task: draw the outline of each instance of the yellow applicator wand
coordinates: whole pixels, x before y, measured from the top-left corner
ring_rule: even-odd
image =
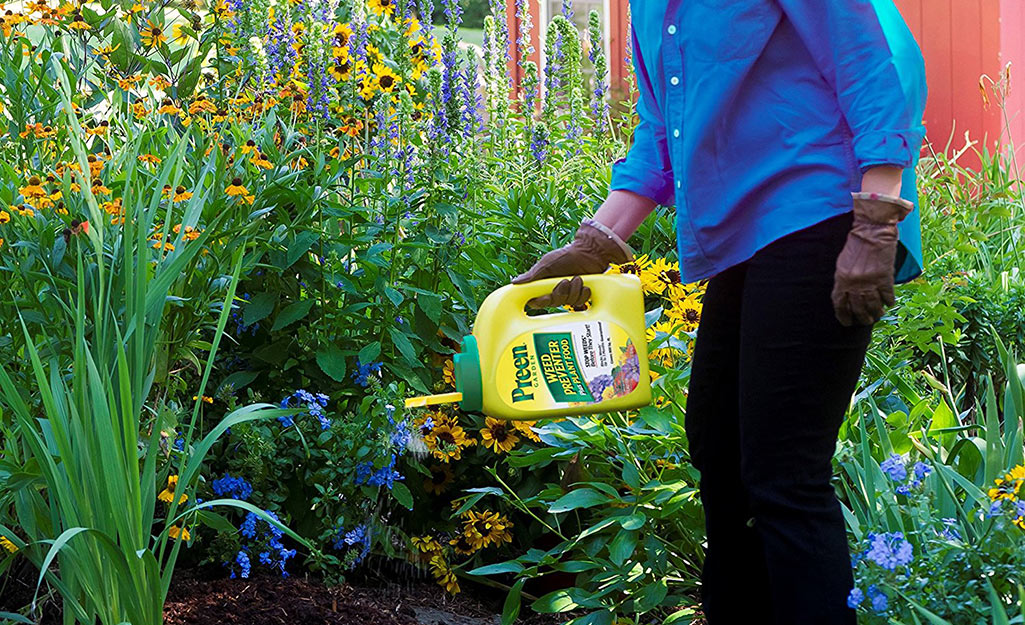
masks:
[[[431,395],[410,398],[405,400],[405,409],[417,408],[442,404],[458,403],[462,401],[464,395],[460,392],[452,392],[448,393]]]

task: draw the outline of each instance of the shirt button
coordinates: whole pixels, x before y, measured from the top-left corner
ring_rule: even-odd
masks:
[[[680,188],[682,183],[680,182],[682,181],[678,180],[676,182],[676,187],[679,188]]]
[[[675,129],[674,128],[673,133],[674,138],[678,138],[680,135],[680,131],[679,129]]]
[[[669,25],[667,29],[668,34],[671,35],[675,35],[677,31],[677,29],[675,25]]]
[[[680,80],[677,76],[673,76],[670,80],[671,84],[675,86],[679,84]]]

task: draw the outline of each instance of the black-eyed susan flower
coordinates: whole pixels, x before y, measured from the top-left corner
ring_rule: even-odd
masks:
[[[256,145],[254,139],[249,139],[240,147],[240,151],[243,155],[247,155],[251,153],[256,149]]]
[[[643,255],[630,262],[617,265],[611,265],[609,269],[609,273],[618,274],[630,274],[638,276],[642,284],[645,293],[653,293],[653,284],[655,281],[655,276],[647,269],[652,265],[647,255]]]
[[[670,321],[679,325],[684,332],[694,332],[698,327],[700,323],[702,310],[702,304],[698,295],[692,293],[671,301],[669,306],[665,310],[667,317]]]
[[[443,548],[439,541],[433,537],[429,536],[424,536],[420,537],[414,536],[410,539],[414,549],[422,553],[433,554],[439,554],[443,553]]]
[[[350,137],[358,137],[364,126],[362,121],[351,115],[347,115],[342,118],[342,125],[338,128],[342,133]]]
[[[31,207],[25,206],[23,203],[18,205],[12,205],[11,210],[18,215],[22,217],[28,217],[30,218],[35,216],[35,211]]]
[[[189,105],[189,114],[206,113],[214,113],[217,109],[216,105],[204,96],[200,95]]]
[[[231,183],[225,190],[226,195],[234,197],[235,196],[244,196],[248,194],[248,190],[242,185],[242,180],[237,177],[232,179]]]
[[[163,76],[159,75],[153,77],[149,79],[148,84],[158,90],[162,91],[168,89],[171,85],[170,81]]]
[[[377,90],[388,93],[392,92],[401,81],[401,77],[389,67],[381,63],[375,63],[372,69],[372,77]]]
[[[466,534],[460,534],[450,540],[449,543],[455,552],[460,555],[468,556],[472,555],[478,551],[480,547],[475,545]]]
[[[137,15],[145,11],[145,7],[141,3],[135,2],[132,6],[125,10],[124,17],[125,21],[131,21]]]
[[[187,191],[185,187],[179,184],[174,190],[174,194],[172,200],[174,202],[181,202],[186,201],[192,198],[193,194],[192,192]]]
[[[509,530],[514,526],[504,515],[491,511],[479,512],[469,511],[463,515],[463,533],[476,548],[480,549],[495,545],[512,542],[512,536]]]
[[[437,495],[441,495],[446,490],[454,478],[454,473],[448,464],[432,464],[429,468],[430,476],[424,480],[424,488],[426,492]]]
[[[140,31],[140,35],[143,45],[148,48],[153,48],[157,47],[161,44],[166,43],[167,37],[162,27],[153,23],[152,20],[147,20],[147,26]]]
[[[443,555],[436,555],[431,558],[430,563],[431,571],[438,584],[451,594],[456,594],[460,592],[458,578],[445,559]]]
[[[156,165],[163,161],[160,157],[154,154],[146,153],[138,155],[138,160],[146,164],[151,164]]]
[[[167,481],[167,485],[165,489],[158,494],[157,499],[166,503],[171,503],[174,501],[176,494],[176,490],[179,479],[179,475],[169,475]],[[178,503],[181,504],[188,500],[188,496],[185,494],[180,494],[178,497]]]
[[[11,221],[11,217],[10,213],[5,210],[0,210],[0,225],[6,224]]]
[[[18,551],[18,547],[9,539],[5,535],[0,535],[0,546],[6,551],[12,554],[16,553]]]
[[[172,539],[178,539],[183,540],[187,542],[191,540],[191,536],[189,531],[187,528],[183,528],[176,525],[172,525],[172,526],[168,528],[168,536]]]
[[[26,198],[35,198],[47,196],[47,192],[43,188],[41,179],[37,176],[34,175],[29,178],[26,186],[19,189],[19,192]]]
[[[91,26],[85,22],[81,13],[76,11],[73,15],[71,21],[68,25],[68,28],[81,31],[90,30]]]
[[[485,427],[479,431],[482,445],[492,450],[496,453],[507,453],[518,443],[519,437],[514,427],[507,421],[500,420],[490,417],[486,417],[485,423]]]
[[[266,157],[262,152],[258,150],[253,155],[251,159],[251,163],[257,167],[265,169],[273,169],[273,164]]]
[[[443,369],[443,379],[444,383],[454,387],[456,383],[456,379],[454,369],[454,364],[453,359],[449,358],[445,363]]]
[[[161,106],[157,109],[157,113],[161,114],[178,115],[182,113],[182,110],[177,106],[174,103],[170,98],[164,98],[161,103]]]
[[[108,195],[111,193],[110,189],[105,186],[103,182],[100,178],[93,178],[91,185],[91,190],[94,195]]]
[[[528,439],[534,442],[540,442],[540,438],[533,428],[537,425],[537,421],[512,421],[511,423],[516,430],[522,434]]]
[[[454,418],[448,418],[435,424],[424,438],[424,443],[437,459],[447,463],[452,460],[460,460],[462,450],[475,444],[475,440],[468,437],[463,429]]]

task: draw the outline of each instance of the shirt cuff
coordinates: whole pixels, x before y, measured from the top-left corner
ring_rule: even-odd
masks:
[[[917,155],[911,146],[920,146],[922,140],[920,132],[915,130],[884,130],[863,133],[854,137],[853,142],[853,149],[862,173],[873,167],[885,165],[889,165],[904,168],[911,166]]]
[[[613,163],[610,190],[626,190],[648,198],[659,205],[670,206],[673,202],[673,181],[672,174],[653,168],[641,170],[627,159],[620,159]]]

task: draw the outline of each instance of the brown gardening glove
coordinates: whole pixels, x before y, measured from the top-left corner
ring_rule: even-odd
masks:
[[[897,224],[909,214],[913,207],[912,203],[899,197],[870,193],[853,193],[854,207],[854,221],[845,245],[837,260],[832,297],[836,317],[842,325],[872,325],[881,318],[886,307],[894,305],[894,280],[898,233]]]
[[[589,288],[583,285],[581,275],[598,274],[603,273],[611,263],[620,264],[632,259],[633,255],[628,245],[606,226],[593,220],[584,220],[577,231],[574,239],[570,244],[547,253],[526,272],[512,279],[512,284],[521,284],[547,278],[573,276],[558,283],[551,293],[529,300],[527,305],[533,308],[545,308],[567,306],[576,308],[582,306],[589,300],[591,293]]]

